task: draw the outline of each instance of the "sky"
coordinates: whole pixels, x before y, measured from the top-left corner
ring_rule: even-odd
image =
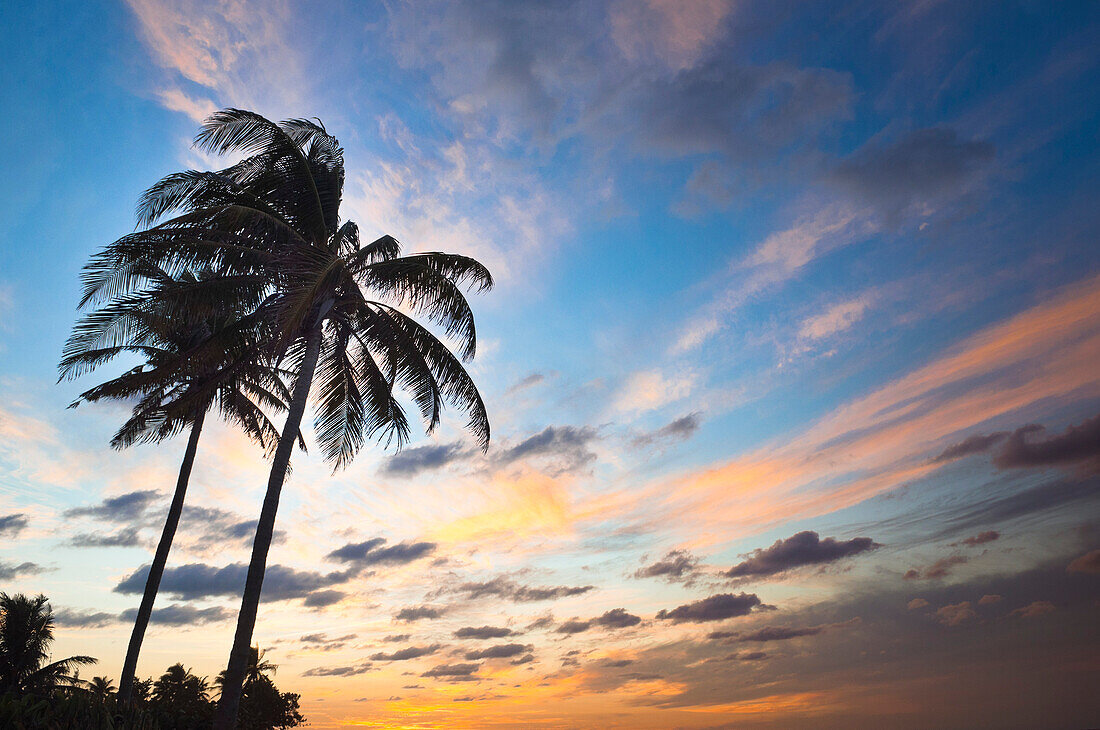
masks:
[[[1100,229],[1100,5],[1088,2],[753,2],[737,0],[320,3],[165,0],[43,2],[0,6],[0,28],[8,55],[0,82],[7,146],[0,173],[0,591],[47,594],[58,617],[55,655],[93,654],[97,673],[117,679],[136,606],[185,446],[183,438],[115,453],[107,444],[128,411],[122,403],[65,408],[95,377],[57,383],[56,364],[77,312],[80,269],[94,251],[132,230],[139,193],[168,172],[224,164],[190,148],[201,119],[219,107],[249,108],[275,119],[316,116],[344,143],[347,171],[342,211],[369,235],[393,234],[408,249],[472,254],[491,268],[497,287],[473,298],[480,348],[470,367],[490,410],[492,445],[482,454],[453,418],[397,453],[378,444],[336,473],[314,452],[296,455],[283,496],[255,637],[315,728],[1087,727],[1100,724]],[[224,668],[268,466],[261,451],[229,426],[204,429],[183,517],[139,664],[139,676],[155,676],[177,660],[211,678]]]

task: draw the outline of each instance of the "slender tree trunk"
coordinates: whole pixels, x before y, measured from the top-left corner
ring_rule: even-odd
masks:
[[[307,403],[310,388],[317,364],[321,341],[321,332],[319,324],[307,337],[305,354],[293,393],[287,419],[275,452],[266,493],[258,523],[239,616],[219,703],[212,730],[235,730],[238,710],[244,677],[246,673],[268,554],[271,543],[281,491]]]
[[[118,690],[118,700],[123,707],[129,703],[139,654],[168,557],[180,519],[191,472],[206,411],[205,406],[198,413],[193,423],[174,494],[147,579],[143,596],[129,643]]]

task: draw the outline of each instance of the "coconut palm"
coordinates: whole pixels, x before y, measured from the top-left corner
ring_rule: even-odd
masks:
[[[207,265],[219,271],[223,296],[255,296],[255,276],[266,282],[265,297],[254,312],[275,330],[270,345],[295,375],[288,415],[273,458],[215,728],[232,729],[248,658],[277,510],[292,451],[315,377],[318,381],[315,430],[322,454],[338,468],[350,461],[368,437],[402,446],[411,428],[395,392],[408,392],[430,431],[438,424],[446,402],[468,414],[467,426],[484,449],[491,433],[482,398],[461,362],[474,356],[476,339],[472,312],[461,289],[464,285],[485,291],[493,284],[489,272],[477,260],[453,254],[423,253],[401,257],[399,243],[389,235],[361,245],[357,225],[339,217],[344,174],[342,148],[319,122],[298,119],[275,123],[253,112],[229,109],[211,115],[196,138],[196,147],[211,153],[243,155],[243,161],[217,172],[186,171],[166,177],[145,194],[138,209],[149,228],[118,241],[95,257],[85,272],[86,297],[111,296],[129,288],[149,261],[169,269]],[[456,341],[459,355],[413,317],[417,314],[442,327],[446,336]],[[239,295],[228,292],[239,281]]]
[[[32,598],[22,594],[10,595],[0,592],[0,695],[5,693],[47,695],[58,689],[75,687],[81,684],[76,672],[79,666],[95,664],[96,658],[78,655],[48,663],[50,645],[53,641],[53,611],[44,594]]]
[[[113,438],[112,445],[120,450],[138,441],[158,442],[189,428],[190,433],[172,500],[148,575],[128,647],[118,692],[121,703],[129,703],[140,650],[180,518],[206,412],[213,407],[270,452],[279,435],[262,408],[285,411],[286,387],[257,344],[254,321],[220,308],[226,298],[212,297],[211,274],[208,270],[196,275],[186,272],[174,278],[151,263],[143,268],[140,289],[112,299],[107,305],[82,317],[66,345],[60,366],[61,378],[74,378],[123,355],[143,357],[144,363],[83,393],[73,405],[105,399],[136,400],[132,414]]]
[[[208,727],[213,708],[209,694],[209,686],[205,677],[198,677],[180,663],[169,667],[153,684],[151,699],[151,707],[158,715],[162,728],[189,728]]]
[[[102,701],[109,699],[115,693],[117,689],[109,678],[101,676],[96,676],[91,679],[89,683],[88,689],[92,696]]]

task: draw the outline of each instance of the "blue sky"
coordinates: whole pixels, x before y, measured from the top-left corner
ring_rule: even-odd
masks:
[[[202,117],[220,106],[251,108],[275,119],[316,115],[344,143],[348,169],[342,212],[369,233],[392,233],[409,248],[474,254],[492,268],[499,286],[474,300],[481,348],[472,369],[490,408],[495,443],[480,457],[453,423],[396,456],[377,447],[335,475],[314,455],[296,460],[271,561],[294,571],[256,629],[316,727],[486,726],[516,718],[533,727],[723,727],[732,724],[847,726],[889,715],[899,726],[1025,726],[1057,704],[1067,727],[1098,721],[1097,706],[1062,700],[1095,676],[1095,604],[1100,595],[1096,441],[1100,408],[1100,267],[1097,208],[1100,20],[1095,3],[639,2],[315,4],[133,0],[128,3],[43,3],[0,10],[9,59],[0,94],[8,113],[0,234],[0,502],[0,586],[47,593],[63,617],[58,649],[99,655],[103,672],[117,677],[134,596],[115,589],[146,562],[183,443],[112,453],[106,443],[125,410],[110,406],[64,410],[86,382],[54,384],[56,361],[76,314],[79,269],[94,250],[131,230],[138,194],[169,171],[220,165],[189,148]],[[244,560],[266,470],[261,455],[227,427],[216,427],[201,445],[188,518],[174,556],[179,590],[160,600],[192,620],[152,630],[140,670],[149,675],[179,658],[210,676],[221,670],[235,608],[232,592],[195,587]],[[465,681],[407,679],[479,650],[453,632],[482,624],[508,625],[533,658],[520,666],[489,658]],[[334,550],[376,537],[431,549],[334,582]],[[759,598],[743,615],[680,621],[675,607],[741,593]],[[391,635],[409,645],[439,647],[412,663],[371,658]],[[807,629],[801,636],[757,642],[744,637],[770,626]],[[1040,656],[1058,679],[1036,689],[1026,668]],[[755,558],[782,567],[737,578],[724,573]],[[442,617],[404,624],[399,610],[427,604]],[[926,706],[927,696],[977,713],[960,719]],[[629,627],[594,620],[619,607],[640,620]],[[577,587],[536,602],[517,587]],[[958,681],[988,670],[998,656],[999,683]],[[1027,687],[1027,697],[1004,704],[1005,689]],[[561,630],[571,618],[591,625],[573,634]]]

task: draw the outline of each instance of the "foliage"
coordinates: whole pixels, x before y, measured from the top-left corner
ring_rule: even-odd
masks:
[[[161,727],[165,730],[198,730],[202,728],[208,728],[213,716],[214,704],[211,700],[207,680],[193,674],[180,663],[171,666],[153,684],[149,706],[160,722]]]
[[[81,686],[76,671],[79,666],[96,663],[95,659],[88,656],[75,656],[48,663],[50,645],[53,641],[53,612],[45,596],[41,595],[31,598],[19,593],[13,596],[0,592],[0,692],[10,692],[17,695],[31,694],[44,697],[59,689]]]
[[[150,714],[135,706],[120,714],[113,701],[105,702],[87,692],[77,691],[67,694],[57,694],[47,697],[29,695],[17,696],[13,694],[0,695],[0,728],[7,730],[159,730],[160,726]]]

